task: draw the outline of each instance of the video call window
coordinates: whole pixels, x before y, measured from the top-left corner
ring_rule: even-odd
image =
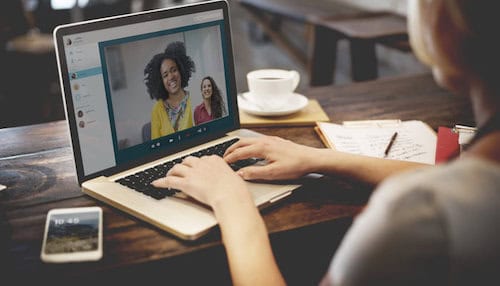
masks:
[[[117,155],[126,155],[126,150],[142,144],[148,144],[155,139],[151,130],[153,109],[159,100],[152,98],[147,88],[145,70],[149,62],[157,55],[163,53],[168,46],[173,43],[181,43],[185,49],[185,55],[189,57],[194,64],[194,70],[183,90],[189,95],[190,113],[183,114],[190,117],[188,121],[193,123],[182,127],[189,128],[208,122],[202,122],[196,119],[205,117],[194,114],[197,107],[203,104],[203,82],[207,83],[206,76],[211,78],[211,86],[215,85],[219,91],[221,102],[222,117],[227,115],[228,106],[226,81],[221,38],[221,22],[217,21],[200,25],[184,27],[179,29],[123,38],[100,43],[101,60],[104,64],[103,71],[106,93],[110,107],[112,121],[113,139],[118,151]],[[170,132],[161,136],[172,136]]]

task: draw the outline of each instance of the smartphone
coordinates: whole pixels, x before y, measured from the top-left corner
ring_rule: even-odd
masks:
[[[64,208],[52,209],[48,212],[46,220],[41,252],[41,258],[43,262],[57,263],[83,261],[92,261],[99,260],[102,256],[102,209],[99,207],[79,207],[77,208]]]

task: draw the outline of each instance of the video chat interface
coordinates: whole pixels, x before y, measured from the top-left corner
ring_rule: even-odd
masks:
[[[227,105],[226,80],[224,74],[224,64],[220,41],[221,37],[220,32],[223,16],[222,9],[194,14],[175,17],[91,32],[63,36],[67,66],[70,78],[70,82],[74,111],[74,117],[78,126],[79,142],[85,176],[114,166],[132,156],[140,156],[140,152],[162,147],[161,144],[176,144],[185,136],[207,131],[207,126],[194,127],[191,132],[175,134],[159,140],[139,144],[120,151],[117,145],[123,141],[118,142],[117,131],[118,122],[112,120],[113,110],[119,108],[115,106],[109,109],[112,91],[107,74],[105,75],[106,66],[103,55],[102,44],[122,39],[127,39],[134,36],[146,39],[153,39],[156,33],[162,36],[169,36],[169,31],[177,31],[170,36],[174,37],[184,28],[195,27],[210,29],[213,25],[218,32],[219,48],[218,62],[211,64],[223,69],[217,83],[223,94]],[[189,87],[194,92],[190,96],[195,99],[194,91],[199,93],[199,82],[190,82]],[[146,94],[136,96],[151,101]],[[144,74],[140,74],[140,80],[143,87]],[[165,42],[161,47],[162,51],[166,46]],[[142,73],[144,68],[143,66],[138,69]],[[202,62],[201,67],[208,64]],[[144,60],[144,66],[148,62]],[[139,135],[140,130],[136,130]],[[146,34],[150,36],[141,36]]]

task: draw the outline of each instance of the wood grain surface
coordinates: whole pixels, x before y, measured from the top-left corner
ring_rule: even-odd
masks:
[[[231,285],[224,252],[217,227],[205,237],[193,242],[182,241],[148,224],[84,195],[77,184],[66,122],[58,122],[0,130],[0,184],[6,185],[7,189],[0,192],[0,263],[3,272],[21,281],[43,281],[49,283],[65,282],[98,283],[107,279],[122,283],[138,283],[151,276],[164,277],[166,284],[182,283],[186,285],[210,282],[219,285]],[[301,180],[302,185],[294,194],[277,205],[262,211],[280,267],[288,281],[304,285],[316,284],[349,224],[351,219],[362,209],[373,187],[345,178],[325,177],[320,179]],[[349,85],[324,87],[311,89],[305,95],[318,101],[333,122],[348,120],[398,118],[404,120],[418,119],[426,122],[435,129],[439,126],[452,126],[456,123],[470,125],[474,123],[467,99],[453,95],[436,86],[431,75],[418,75]],[[51,208],[85,206],[100,205],[104,211],[104,257],[98,262],[55,265],[42,263],[39,258],[46,214]],[[312,147],[324,147],[312,127],[267,127],[252,129],[268,135],[280,136]],[[303,255],[302,260],[293,255]]]

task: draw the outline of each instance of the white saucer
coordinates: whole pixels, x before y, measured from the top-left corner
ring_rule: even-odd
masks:
[[[257,104],[252,102],[250,99],[251,96],[249,92],[246,92],[242,94],[238,94],[238,107],[242,110],[250,114],[260,116],[282,116],[291,114],[297,112],[306,107],[308,103],[308,99],[303,95],[297,93],[293,93],[293,96],[285,106],[279,108],[271,109],[265,106],[261,106]]]

